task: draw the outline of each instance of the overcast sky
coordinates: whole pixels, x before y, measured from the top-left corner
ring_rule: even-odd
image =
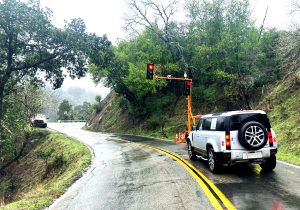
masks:
[[[53,16],[52,21],[56,26],[61,27],[64,25],[64,20],[69,20],[76,17],[80,17],[84,20],[89,32],[94,32],[100,36],[107,33],[109,40],[116,44],[118,39],[123,39],[126,37],[126,33],[121,29],[124,25],[123,19],[127,9],[126,0],[41,0],[42,6],[50,8],[53,12]],[[266,8],[269,7],[267,17],[265,22],[265,26],[270,27],[276,27],[282,29],[287,29],[290,21],[288,14],[289,9],[289,0],[250,0],[252,14],[252,18],[255,20],[257,25],[261,25],[263,20]],[[89,78],[84,78],[79,81],[67,79],[64,84],[64,87],[71,86],[81,86],[85,88],[90,88],[95,89],[101,92],[101,95],[106,95],[109,90],[102,87],[95,88],[95,86]],[[161,2],[168,2],[168,0],[157,0]]]
[[[43,6],[49,7],[53,12],[53,17],[52,19],[54,24],[60,27],[64,25],[64,20],[69,20],[75,17],[80,17],[85,21],[88,31],[97,33],[99,35],[107,34],[110,40],[115,44],[118,38],[124,38],[125,34],[122,28],[124,25],[123,17],[127,9],[126,0],[41,0]],[[257,24],[260,25],[263,19],[267,6],[269,7],[266,22],[266,26],[271,27],[277,27],[283,29],[287,28],[289,21],[288,10],[289,12],[289,0],[250,0],[252,13],[252,18],[257,20]],[[156,0],[159,2],[168,2],[168,0]]]

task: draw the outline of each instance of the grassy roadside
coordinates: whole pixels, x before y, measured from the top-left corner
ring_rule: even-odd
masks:
[[[267,103],[272,105],[271,109],[268,113],[272,126],[276,133],[278,141],[278,151],[277,158],[279,159],[293,164],[300,165],[300,96],[300,87],[296,85],[292,85],[288,82],[284,82],[273,89],[273,90],[266,99]]]
[[[42,130],[35,130],[31,135],[31,147],[25,155],[19,159],[18,163],[14,163],[8,168],[5,176],[0,178],[0,185],[2,200],[5,198],[5,205],[0,206],[0,209],[41,209],[49,205],[56,198],[63,194],[68,187],[82,175],[82,173],[90,163],[92,158],[91,153],[86,145],[83,144],[74,139],[63,135]]]

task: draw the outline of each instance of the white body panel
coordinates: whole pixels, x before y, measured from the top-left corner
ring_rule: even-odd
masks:
[[[189,136],[189,139],[193,147],[199,150],[205,152],[207,149],[208,144],[213,147],[214,152],[218,152],[231,153],[231,161],[243,161],[259,159],[265,159],[270,157],[270,149],[277,149],[277,140],[275,143],[274,139],[276,138],[275,132],[271,128],[273,140],[273,145],[271,148],[268,141],[265,146],[261,149],[252,151],[247,149],[241,145],[238,139],[238,131],[230,131],[231,150],[226,150],[225,141],[225,131],[210,131],[202,130],[192,131]],[[222,147],[222,141],[225,142]]]

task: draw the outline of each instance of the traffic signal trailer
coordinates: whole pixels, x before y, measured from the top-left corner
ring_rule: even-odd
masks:
[[[172,80],[183,81],[185,82],[184,95],[187,95],[187,113],[188,117],[187,122],[187,130],[189,134],[192,130],[191,125],[192,127],[192,121],[194,126],[195,124],[195,117],[193,117],[192,112],[192,79],[188,78],[176,78],[161,76],[156,76],[155,74],[154,79],[161,79]]]

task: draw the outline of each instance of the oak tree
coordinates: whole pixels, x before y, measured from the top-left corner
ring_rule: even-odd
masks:
[[[87,33],[83,20],[79,19],[74,19],[69,22],[61,29],[54,26],[51,22],[51,10],[41,8],[39,0],[33,0],[26,2],[18,0],[0,0],[0,124],[3,117],[5,107],[3,106],[5,97],[15,90],[16,85],[25,80],[29,80],[40,83],[47,81],[51,83],[54,88],[59,88],[62,84],[64,79],[67,75],[73,78],[79,78],[85,76],[89,59],[98,59],[99,55],[106,55],[107,50],[111,45],[106,36],[100,37],[94,34]],[[103,62],[99,64],[104,68],[107,63]]]

